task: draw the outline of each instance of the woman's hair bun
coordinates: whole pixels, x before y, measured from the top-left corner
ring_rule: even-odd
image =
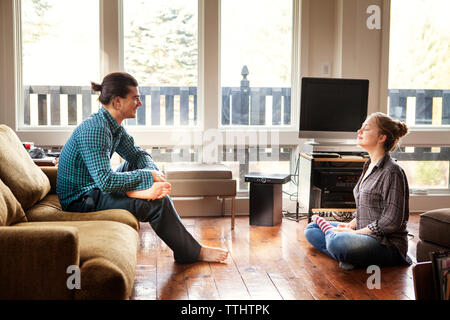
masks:
[[[96,92],[99,91],[101,92],[102,88],[102,85],[99,84],[91,81],[91,89]]]
[[[368,118],[374,119],[379,130],[380,134],[386,135],[386,139],[384,143],[384,149],[386,152],[390,152],[394,151],[397,147],[399,140],[408,133],[409,129],[405,122],[400,121],[389,116],[381,112],[376,112],[368,116]]]
[[[404,122],[398,121],[398,138],[400,138],[404,136],[408,133],[409,130],[407,126]]]

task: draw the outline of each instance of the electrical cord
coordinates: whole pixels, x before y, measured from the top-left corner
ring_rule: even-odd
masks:
[[[299,213],[298,216],[298,220],[297,217],[297,213],[295,212],[290,212],[287,210],[282,210],[282,216],[285,220],[286,219],[298,222],[298,221],[302,220],[307,219],[307,215],[304,213]]]
[[[296,186],[298,186],[299,180],[298,182],[298,178],[299,174],[298,175],[299,166],[300,156],[299,156],[296,161],[296,166],[294,172],[294,174],[291,174],[291,182]]]
[[[296,193],[291,193],[284,191],[283,192],[283,193],[288,195],[289,196],[289,200],[292,201],[297,201],[298,198]]]

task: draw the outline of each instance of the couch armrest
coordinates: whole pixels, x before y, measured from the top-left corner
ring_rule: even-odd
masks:
[[[48,193],[54,194],[56,193],[56,189],[57,173],[58,168],[56,167],[44,166],[40,166],[41,170],[46,174],[50,182],[51,188],[50,192]]]
[[[75,291],[67,289],[67,280],[74,272],[67,273],[67,268],[72,265],[79,265],[80,260],[78,231],[75,227],[63,226],[28,226],[24,223],[19,226],[0,227],[0,299],[72,299]]]

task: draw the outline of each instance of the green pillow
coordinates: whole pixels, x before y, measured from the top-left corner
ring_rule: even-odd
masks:
[[[27,222],[25,214],[20,204],[14,196],[11,190],[4,184],[2,180],[0,180],[0,226],[8,226],[13,225],[17,223],[23,222]]]
[[[10,188],[14,195],[21,205],[24,210],[26,210],[45,197],[50,190],[50,183],[47,177],[39,167],[35,164],[22,144],[18,137],[12,129],[5,125],[0,125],[0,179]]]

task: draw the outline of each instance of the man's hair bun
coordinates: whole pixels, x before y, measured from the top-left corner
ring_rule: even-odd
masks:
[[[103,87],[99,84],[94,82],[91,82],[91,89],[96,92],[101,92],[102,88]]]
[[[96,83],[91,81],[91,87],[94,92],[100,91],[99,100],[101,104],[105,106],[109,105],[114,97],[120,97],[125,98],[130,91],[129,87],[138,87],[138,83],[134,77],[127,73],[123,72],[112,72],[103,78],[103,80],[101,84]]]

